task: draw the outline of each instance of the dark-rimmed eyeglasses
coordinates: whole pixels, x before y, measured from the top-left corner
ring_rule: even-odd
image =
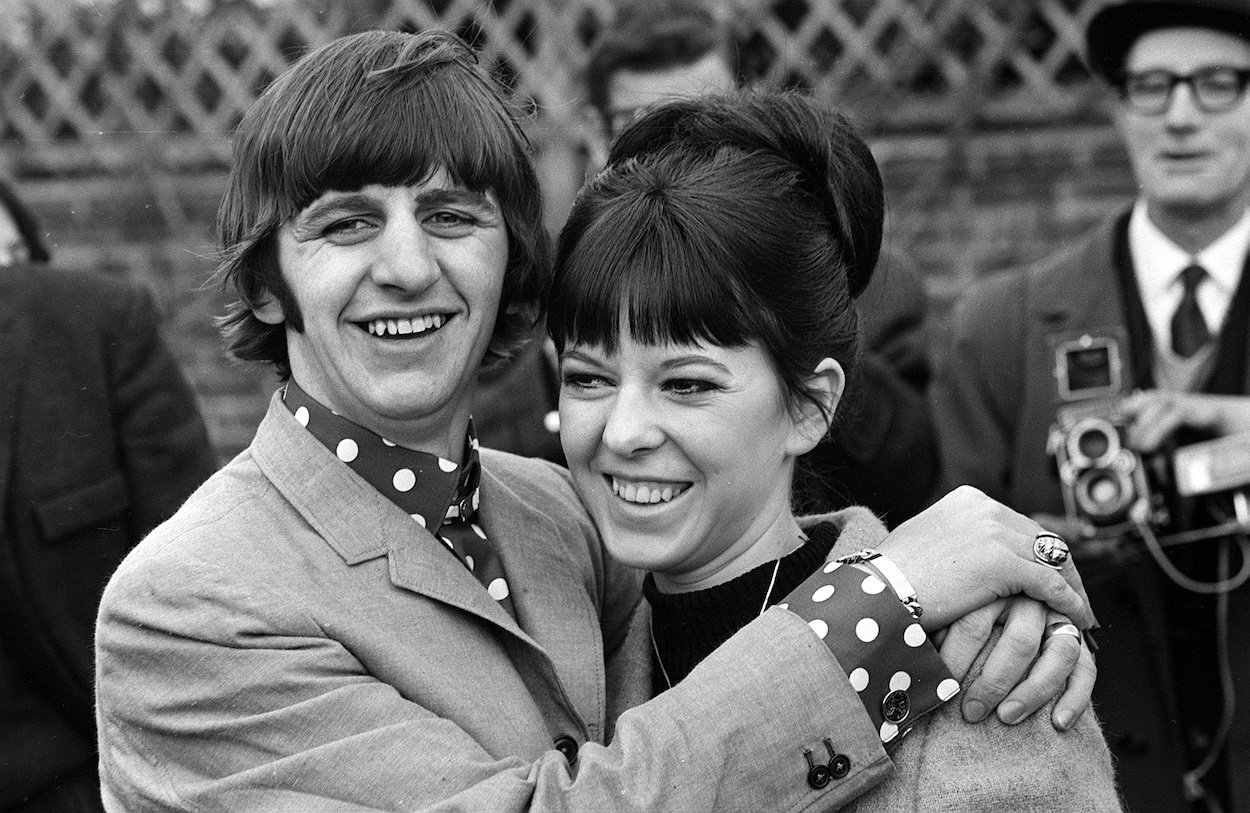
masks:
[[[1241,100],[1250,77],[1250,69],[1227,66],[1211,66],[1186,75],[1160,69],[1135,72],[1125,71],[1117,77],[1116,87],[1124,104],[1133,111],[1145,115],[1159,115],[1167,111],[1177,84],[1188,84],[1195,104],[1204,113],[1218,113],[1230,110]]]

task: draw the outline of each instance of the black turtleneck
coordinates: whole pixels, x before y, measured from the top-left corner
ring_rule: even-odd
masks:
[[[646,576],[643,589],[652,610],[652,625],[655,647],[653,669],[653,688],[656,693],[669,688],[665,675],[676,685],[702,660],[744,626],[759,615],[767,593],[770,605],[778,603],[824,563],[838,536],[837,526],[824,522],[809,530],[809,540],[796,550],[782,558],[771,593],[768,588],[773,576],[774,562],[770,561],[732,580],[706,589],[680,593],[664,593],[659,590],[651,573]]]

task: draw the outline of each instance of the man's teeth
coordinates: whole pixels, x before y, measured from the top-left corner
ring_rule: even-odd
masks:
[[[629,502],[643,504],[667,502],[680,495],[689,486],[649,482],[624,482],[612,477],[612,488],[615,495]]]
[[[429,315],[408,319],[376,319],[368,322],[368,334],[378,336],[388,336],[414,334],[441,327],[447,319],[442,315]]]

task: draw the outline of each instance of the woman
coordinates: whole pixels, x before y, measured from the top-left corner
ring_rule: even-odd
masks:
[[[867,147],[844,120],[791,93],[678,100],[648,113],[618,137],[608,167],[580,194],[561,237],[548,324],[561,358],[561,424],[564,447],[575,485],[612,555],[649,573],[645,588],[652,610],[654,688],[659,692],[677,684],[732,634],[774,604],[837,601],[849,620],[844,630],[818,629],[818,635],[845,638],[835,653],[894,754],[897,776],[857,802],[867,809],[1118,809],[1109,757],[1093,714],[1084,715],[1069,733],[1058,734],[1040,714],[1018,727],[964,724],[948,701],[955,690],[925,638],[935,631],[888,559],[824,564],[884,538],[886,529],[862,509],[800,520],[791,511],[791,481],[796,460],[822,440],[855,367],[858,327],[854,300],[870,279],[880,244],[883,214],[881,177]],[[806,753],[813,788],[845,771],[832,740],[824,741],[828,754]],[[889,623],[906,630],[897,642],[884,633]]]

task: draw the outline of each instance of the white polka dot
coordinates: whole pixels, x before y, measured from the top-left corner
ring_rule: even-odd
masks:
[[[347,438],[339,442],[336,449],[336,454],[341,461],[349,463],[357,458],[359,451],[358,445],[354,440]]]
[[[871,595],[875,595],[881,593],[885,588],[885,584],[874,575],[870,575],[863,580],[861,587],[864,593]]]
[[[859,621],[856,626],[856,634],[859,639],[865,643],[870,642],[876,639],[879,633],[879,626],[875,620],[868,618],[864,618]]]
[[[825,585],[816,590],[812,597],[812,601],[817,602],[824,602],[834,594],[835,590],[834,586],[830,585]]]
[[[442,471],[450,473],[456,470],[457,464],[449,460],[439,457],[439,466]]]
[[[904,637],[905,643],[910,647],[918,647],[925,643],[927,636],[923,629],[919,624],[913,623],[905,630]]]
[[[475,449],[475,450],[480,448],[478,438],[474,437],[470,439],[470,444],[471,448]]]
[[[544,416],[544,428],[550,433],[559,433],[560,425],[559,411],[548,411]]]
[[[783,610],[787,610],[790,608],[789,607],[788,603],[784,602],[780,603],[776,606]]]
[[[310,415],[308,409],[303,406],[297,408],[294,414],[295,419],[304,427],[308,426]]]
[[[466,554],[464,558],[468,568],[473,571],[475,564],[475,562],[472,556]]]
[[[427,527],[426,519],[423,515],[415,513],[411,515],[412,519],[424,528]]]
[[[896,738],[899,732],[896,725],[885,721],[881,726],[880,731],[880,736],[883,743],[887,743]]]
[[[474,532],[482,539],[487,539],[486,535],[484,531],[479,524],[475,523],[471,523],[471,527]]]
[[[472,507],[474,511],[478,510],[480,503],[480,493],[475,491],[472,496]]]
[[[458,505],[451,505],[448,509],[446,517],[449,519],[455,519],[460,517],[460,511]]]
[[[809,622],[809,627],[823,640],[827,635],[829,631],[827,623],[820,619],[816,619]]]
[[[849,677],[851,685],[857,692],[861,692],[868,686],[870,678],[868,673],[863,667],[858,667],[852,671]]]
[[[388,447],[394,447],[397,445],[388,439],[382,438],[383,444]]]
[[[831,573],[841,567],[842,563],[834,561],[827,564],[823,569],[823,573]]]
[[[440,537],[440,539],[448,548],[454,552],[455,549],[452,541],[446,537]]]
[[[912,680],[909,674],[903,671],[900,671],[893,674],[889,682],[889,686],[892,691],[895,690],[904,691],[910,688]]]
[[[945,701],[956,695],[960,690],[960,686],[958,682],[952,678],[947,678],[940,683],[937,690],[937,695],[941,701]]]
[[[487,589],[490,596],[496,600],[501,601],[509,596],[509,588],[505,580],[501,577],[492,580]]]
[[[414,472],[406,467],[397,471],[393,477],[393,485],[395,489],[401,492],[409,492],[415,485],[416,481],[416,477]]]

